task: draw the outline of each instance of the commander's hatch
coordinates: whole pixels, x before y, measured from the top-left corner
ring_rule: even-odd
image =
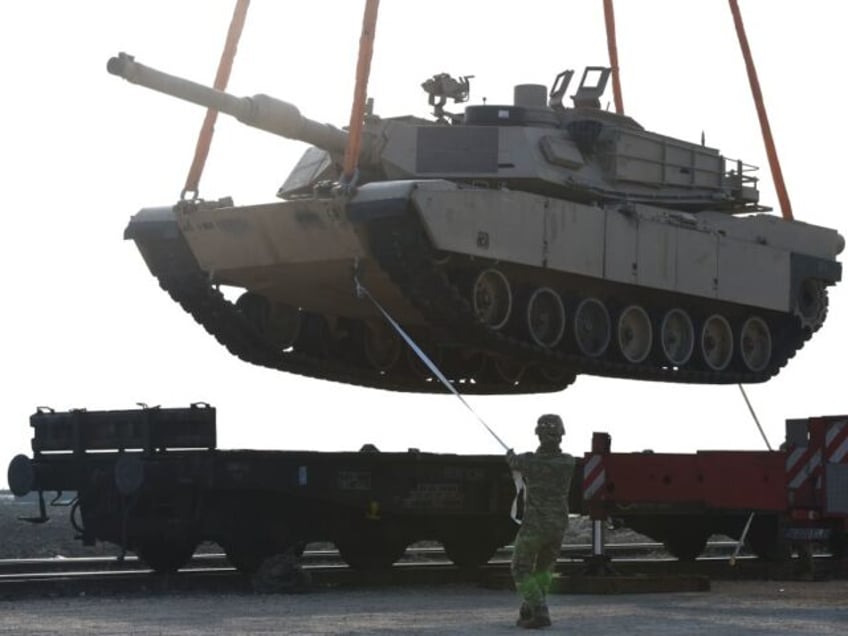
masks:
[[[589,108],[600,109],[600,97],[604,93],[612,69],[608,67],[592,66],[585,68],[578,90],[572,97],[575,108]],[[564,111],[565,107],[562,102],[574,73],[572,70],[566,70],[559,74],[555,79],[549,95],[549,107],[557,111]]]

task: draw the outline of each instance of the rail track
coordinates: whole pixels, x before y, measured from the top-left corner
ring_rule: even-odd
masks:
[[[156,575],[133,555],[120,559],[113,557],[94,557],[0,560],[0,599],[102,595],[223,592],[236,594],[275,591],[305,591],[318,588],[393,585],[429,585],[455,583],[476,583],[489,587],[510,587],[509,566],[510,548],[504,548],[484,567],[472,569],[459,568],[449,561],[441,548],[412,546],[392,568],[372,571],[358,571],[346,566],[334,549],[307,550],[303,555],[298,577],[271,587],[257,583],[256,577],[243,576],[219,553],[200,553],[183,569],[173,575]],[[640,577],[643,583],[650,577],[683,581],[698,577],[704,579],[769,579],[788,580],[814,577],[818,579],[848,578],[848,564],[830,559],[828,554],[816,554],[811,565],[797,558],[783,563],[765,562],[743,552],[732,566],[730,560],[736,545],[733,541],[709,542],[703,557],[691,562],[678,561],[665,553],[661,544],[648,542],[610,544],[606,546],[610,579]],[[598,577],[586,569],[591,547],[588,543],[564,545],[557,567],[561,580]]]

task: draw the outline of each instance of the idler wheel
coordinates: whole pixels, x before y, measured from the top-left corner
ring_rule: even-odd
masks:
[[[618,345],[623,357],[629,362],[635,364],[640,363],[647,358],[651,350],[653,342],[653,330],[650,318],[645,309],[638,305],[630,305],[623,310],[619,317],[617,327],[617,337]]]
[[[796,310],[796,314],[800,319],[803,327],[812,331],[816,330],[821,326],[825,319],[827,313],[828,301],[826,288],[822,281],[810,279],[806,279],[800,286]]]
[[[714,371],[721,371],[729,365],[733,354],[733,334],[729,322],[721,314],[713,314],[705,321],[701,331],[700,344],[701,351],[705,364]]]
[[[555,347],[562,339],[565,329],[565,311],[563,303],[559,295],[553,289],[543,287],[535,290],[530,297],[527,304],[526,316],[529,333],[534,342],[542,347],[549,348]]]
[[[688,313],[681,309],[677,308],[668,311],[663,318],[660,329],[660,340],[662,351],[668,362],[675,366],[681,366],[688,362],[693,352],[695,339],[693,323]]]
[[[772,345],[770,330],[765,321],[758,317],[754,316],[747,319],[743,325],[740,334],[740,349],[741,357],[746,367],[753,372],[761,372],[767,367],[771,359]]]
[[[472,286],[472,304],[473,310],[480,322],[494,330],[499,330],[507,324],[512,308],[512,293],[509,283],[503,273],[493,268],[489,268],[479,273]]]
[[[367,361],[377,370],[383,372],[392,368],[400,358],[402,351],[402,344],[400,338],[395,330],[387,324],[381,322],[367,321],[363,330],[363,351]]]
[[[265,296],[252,292],[244,292],[235,303],[238,310],[242,313],[249,324],[262,336],[281,349],[286,349],[292,346],[300,333],[301,323],[301,313],[299,309],[283,303],[273,303]]]
[[[586,298],[579,303],[575,311],[574,326],[575,341],[580,351],[585,355],[591,357],[598,357],[606,351],[611,338],[611,327],[609,313],[602,301],[595,298]]]

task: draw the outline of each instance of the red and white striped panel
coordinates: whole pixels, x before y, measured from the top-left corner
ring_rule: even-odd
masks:
[[[816,478],[820,475],[822,468],[822,454],[820,449],[807,446],[797,446],[790,449],[786,459],[786,470],[788,489],[797,489],[804,485],[806,481]]]
[[[602,454],[594,454],[584,463],[583,478],[583,496],[584,500],[588,500],[592,499],[598,495],[605,483],[606,477]]]
[[[830,463],[848,463],[848,421],[834,422],[829,426],[825,436],[825,462]]]

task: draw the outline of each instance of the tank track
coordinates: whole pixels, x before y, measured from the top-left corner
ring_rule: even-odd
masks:
[[[414,210],[410,209],[403,216],[370,221],[369,234],[372,249],[381,267],[404,292],[408,298],[432,325],[449,325],[452,337],[468,345],[512,360],[535,364],[537,368],[562,368],[572,372],[627,379],[706,384],[757,383],[766,381],[780,370],[813,333],[803,329],[795,316],[780,314],[771,316],[772,340],[777,343],[769,365],[761,372],[716,371],[705,368],[674,368],[643,363],[637,364],[611,359],[614,355],[591,358],[566,350],[545,348],[530,340],[491,329],[477,319],[465,294],[434,254]],[[529,381],[540,381],[532,376]],[[523,379],[515,384],[521,386]]]
[[[314,378],[391,391],[444,394],[448,390],[433,378],[413,372],[402,358],[391,371],[381,372],[356,359],[349,351],[326,353],[323,343],[296,341],[293,347],[282,350],[257,331],[234,304],[226,299],[204,271],[200,269],[174,223],[173,231],[163,233],[159,228],[155,233],[127,231],[127,236],[135,241],[151,272],[157,279],[161,288],[199,324],[233,355],[246,362],[264,367]],[[498,381],[477,381],[453,380],[465,375],[462,371],[444,367],[441,371],[465,394],[491,394],[532,393],[559,391],[573,382],[574,375],[557,382],[542,382],[526,383],[519,386]]]

